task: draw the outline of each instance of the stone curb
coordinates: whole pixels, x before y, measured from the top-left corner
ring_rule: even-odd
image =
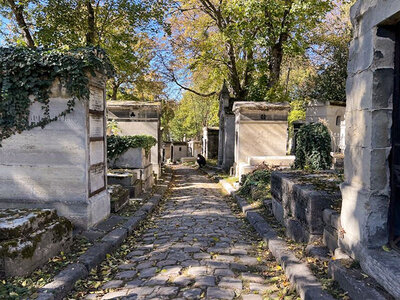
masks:
[[[150,199],[125,222],[104,236],[99,242],[95,242],[87,251],[78,258],[78,262],[73,264],[68,265],[65,269],[55,276],[53,281],[47,284],[39,290],[40,292],[35,300],[61,300],[72,290],[76,282],[81,279],[86,278],[91,270],[100,264],[106,257],[106,255],[117,249],[125,240],[139,225],[158,205],[165,194],[172,179],[172,173],[166,173],[163,184],[157,184],[157,193],[153,195]]]
[[[388,298],[378,292],[375,288],[370,286],[363,281],[357,278],[350,273],[342,264],[340,260],[333,260],[329,262],[329,273],[334,280],[338,282],[341,287],[348,292],[349,296],[353,299],[376,300],[383,300]]]
[[[272,254],[281,265],[288,279],[296,289],[302,299],[307,300],[318,300],[322,299],[331,300],[335,299],[331,295],[324,291],[321,284],[305,263],[301,262],[288,247],[287,243],[278,236],[274,229],[272,229],[264,218],[248,204],[246,200],[237,195],[235,189],[227,182],[223,180],[219,180],[222,186],[236,201],[249,222],[254,228],[263,238]]]

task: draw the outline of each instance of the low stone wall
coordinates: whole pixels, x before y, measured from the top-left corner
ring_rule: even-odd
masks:
[[[140,169],[144,168],[151,163],[151,153],[146,154],[144,149],[142,148],[131,148],[124,153],[120,156],[114,159],[110,162],[110,166],[115,169],[125,168],[132,169]]]
[[[286,235],[290,238],[298,242],[303,242],[307,243],[315,239],[323,236],[325,228],[323,213],[325,209],[330,209],[334,207],[338,207],[341,199],[341,194],[336,182],[331,177],[335,176],[331,172],[308,175],[297,171],[291,171],[289,172],[273,172],[271,178],[271,182],[272,206],[274,215],[279,222],[286,227]]]

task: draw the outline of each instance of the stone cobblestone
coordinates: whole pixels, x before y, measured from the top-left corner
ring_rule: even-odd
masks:
[[[116,287],[104,295],[102,299],[199,299],[203,298],[212,299],[262,299],[258,293],[263,285],[268,289],[264,276],[259,274],[263,263],[257,256],[256,240],[243,220],[237,218],[220,192],[220,187],[196,171],[187,167],[179,166],[175,168],[174,184],[169,197],[151,225],[138,240],[136,245],[126,257],[125,262],[118,266],[119,271],[104,287]]]

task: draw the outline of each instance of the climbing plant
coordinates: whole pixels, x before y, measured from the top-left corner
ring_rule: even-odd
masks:
[[[323,170],[330,169],[332,164],[332,158],[330,154],[331,150],[331,138],[327,127],[321,123],[313,123],[311,124],[303,125],[299,130],[296,136],[296,157],[294,167],[298,169]]]
[[[131,148],[144,148],[147,156],[151,148],[156,145],[157,141],[154,137],[146,135],[124,136],[112,135],[107,137],[107,156],[109,160],[117,158]]]
[[[88,74],[96,77],[96,71],[109,77],[113,74],[113,68],[105,52],[99,48],[82,48],[74,50],[59,50],[33,49],[21,47],[0,48],[0,147],[3,140],[15,134],[37,127],[44,127],[51,122],[73,111],[76,100],[85,101],[89,99]],[[53,83],[58,78],[70,96],[65,109],[56,116],[50,116],[50,89]],[[30,106],[36,102],[40,104],[44,117],[35,122],[29,120]]]

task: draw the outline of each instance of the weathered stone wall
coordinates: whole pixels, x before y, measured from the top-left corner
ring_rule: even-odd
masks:
[[[217,128],[210,128],[204,127],[203,129],[202,146],[202,155],[207,159],[218,159],[219,143],[219,129]]]
[[[86,228],[96,224],[108,216],[110,211],[109,196],[106,189],[105,128],[105,80],[100,77],[90,78],[90,99],[89,103],[77,101],[73,112],[48,125],[44,129],[36,128],[11,137],[3,141],[3,146],[0,150],[0,208],[56,208],[60,216],[66,216],[77,226]],[[60,83],[56,81],[53,86],[50,101],[50,115],[55,116],[64,110],[70,97]],[[37,121],[43,116],[39,104],[35,103],[30,109],[30,121]]]
[[[351,18],[354,29],[354,36],[350,46],[348,69],[346,121],[345,182],[341,187],[343,198],[341,214],[341,222],[343,233],[339,238],[340,246],[361,263],[362,268],[388,290],[395,298],[400,298],[400,257],[393,252],[387,253],[380,248],[387,243],[389,238],[388,221],[388,214],[390,199],[390,180],[389,157],[391,149],[391,134],[393,102],[400,99],[393,99],[394,83],[395,39],[395,26],[400,20],[400,0],[380,0],[364,1],[358,0],[351,10]]]
[[[380,247],[388,242],[388,213],[390,198],[389,175],[390,177],[388,158],[391,150],[390,137],[392,118],[392,110],[394,75],[394,30],[389,25],[397,22],[400,9],[400,1],[378,1],[358,1],[351,10],[351,17],[354,28],[354,37],[350,46],[347,87],[346,130],[345,173],[345,182],[342,187],[343,201],[341,220],[344,231],[344,236],[340,243],[345,248],[354,256],[364,247]]]
[[[172,156],[174,157],[171,157],[172,161],[179,161],[181,158],[189,156],[188,155],[188,147],[187,143],[173,143],[172,145],[173,149],[173,153]]]

